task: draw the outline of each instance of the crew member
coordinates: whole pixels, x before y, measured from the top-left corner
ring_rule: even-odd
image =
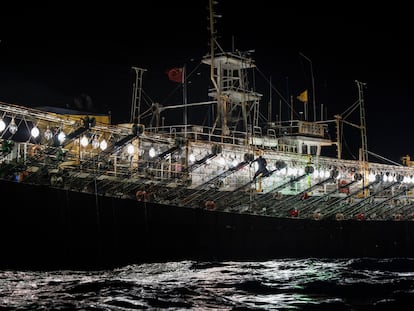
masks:
[[[258,168],[254,175],[253,180],[255,180],[259,175],[264,176],[264,177],[268,175],[269,172],[266,167],[267,165],[267,161],[261,155],[254,161],[257,161],[258,165]]]

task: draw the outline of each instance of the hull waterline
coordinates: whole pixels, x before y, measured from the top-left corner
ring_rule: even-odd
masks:
[[[99,269],[119,266],[132,263],[183,260],[268,260],[277,258],[304,257],[336,258],[353,257],[414,257],[414,221],[368,221],[346,220],[341,221],[266,217],[257,215],[231,213],[165,205],[122,198],[114,198],[70,191],[49,187],[0,181],[2,198],[8,197],[9,203],[2,204],[1,226],[2,252],[0,263],[2,268],[29,268],[42,269],[65,268]]]

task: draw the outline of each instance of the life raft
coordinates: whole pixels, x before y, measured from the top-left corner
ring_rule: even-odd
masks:
[[[316,220],[320,220],[322,215],[321,214],[320,212],[314,212],[313,215],[313,219]]]
[[[337,213],[335,217],[336,220],[339,221],[344,220],[344,214],[342,213]]]
[[[398,213],[394,215],[394,219],[395,221],[399,221],[403,220],[403,218],[402,214]]]
[[[298,217],[299,213],[300,212],[296,209],[291,209],[289,212],[290,217],[294,218]]]
[[[209,200],[205,202],[205,208],[208,210],[215,210],[216,208],[216,204],[213,200]]]
[[[347,181],[346,180],[342,180],[338,182],[338,192],[340,193],[349,194],[350,192],[350,190],[348,186],[345,185],[347,185]]]
[[[148,202],[150,198],[150,194],[146,191],[142,190],[138,190],[136,193],[136,197],[138,201]]]
[[[365,220],[365,214],[363,213],[359,213],[356,215],[356,219],[359,221]]]

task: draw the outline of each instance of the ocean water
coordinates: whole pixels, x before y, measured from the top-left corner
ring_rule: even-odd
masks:
[[[289,259],[260,262],[199,262],[189,261],[132,265],[105,271],[26,271],[4,270],[0,271],[0,310],[168,310],[394,310],[413,310],[414,294],[414,259],[377,259],[361,258],[353,259],[324,260],[318,259]]]

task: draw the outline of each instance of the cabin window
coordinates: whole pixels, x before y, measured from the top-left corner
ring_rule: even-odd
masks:
[[[317,153],[317,146],[310,146],[310,154],[312,155],[316,155]]]
[[[308,152],[308,146],[306,144],[302,144],[302,154],[307,154]]]

